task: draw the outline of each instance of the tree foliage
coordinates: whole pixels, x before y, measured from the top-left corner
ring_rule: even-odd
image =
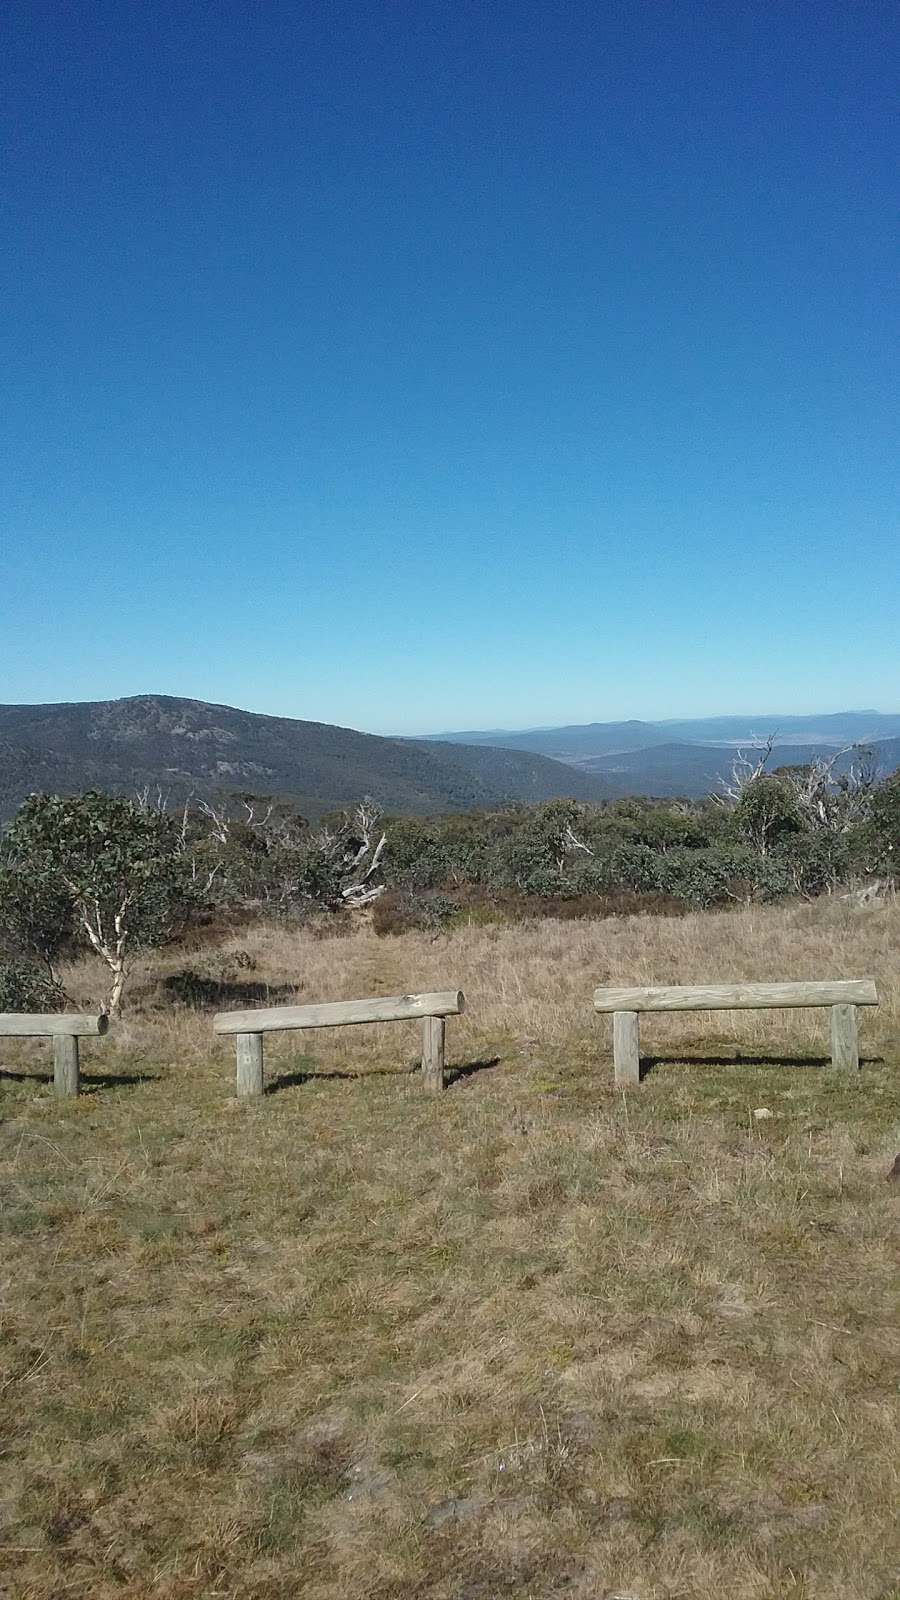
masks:
[[[135,945],[161,943],[187,916],[191,901],[175,820],[164,812],[148,810],[126,798],[93,791],[66,798],[32,795],[21,808],[4,838],[4,904],[14,907],[31,899],[36,906],[57,909],[59,919],[51,930],[61,939],[74,928],[108,967],[112,981],[108,1007],[113,1014],[120,1010],[128,954]]]
[[[594,914],[631,905],[703,907],[795,896],[810,897],[872,883],[872,873],[895,878],[900,860],[900,772],[878,784],[865,761],[836,774],[834,760],[768,771],[763,758],[735,765],[734,781],[718,802],[632,798],[599,805],[562,800],[430,817],[383,817],[371,800],[326,818],[316,829],[283,800],[242,794],[220,801],[192,800],[174,815],[145,795],[138,802],[93,791],[66,799],[32,795],[9,827],[0,852],[0,959],[7,994],[47,1004],[58,995],[53,964],[68,942],[86,942],[104,960],[111,975],[110,1009],[120,1006],[128,955],[135,946],[165,940],[193,913],[315,915],[367,905],[387,894],[376,923],[382,931],[439,927],[460,913],[512,903]]]

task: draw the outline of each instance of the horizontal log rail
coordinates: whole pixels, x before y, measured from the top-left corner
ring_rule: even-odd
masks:
[[[78,1096],[80,1081],[79,1038],[106,1035],[109,1025],[109,1018],[105,1013],[93,1014],[65,1013],[15,1013],[0,1013],[0,1037],[49,1037],[53,1039],[54,1075],[54,1088],[57,1096],[64,1097]]]
[[[92,1037],[106,1034],[109,1027],[109,1017],[103,1012],[96,1015],[72,1013],[52,1014],[0,1013],[0,1036],[15,1037],[64,1036],[81,1037]]]
[[[216,1014],[213,1020],[214,1031],[223,1034],[276,1031],[422,1019],[427,1016],[438,1017],[463,1013],[465,996],[459,991],[439,992],[271,1008]]]
[[[858,1007],[878,1005],[877,989],[872,979],[813,982],[753,983],[698,986],[668,986],[629,988],[598,988],[594,994],[594,1010],[603,1013],[613,1012],[614,1069],[617,1088],[640,1083],[640,1013],[649,1012],[829,1007],[831,1011],[831,1045],[833,1066],[848,1070],[859,1070]]]
[[[599,1012],[626,1010],[639,1011],[794,1008],[811,1008],[837,1004],[878,1005],[875,982],[867,979],[818,982],[752,983],[715,985],[624,988],[598,988],[594,995],[594,1007]]]
[[[460,990],[394,996],[220,1013],[212,1019],[215,1033],[236,1036],[237,1092],[240,1099],[262,1095],[264,1085],[263,1034],[267,1032],[322,1028],[384,1022],[419,1020],[423,1023],[422,1073],[425,1092],[438,1093],[444,1086],[445,1017],[464,1013],[465,1001]]]

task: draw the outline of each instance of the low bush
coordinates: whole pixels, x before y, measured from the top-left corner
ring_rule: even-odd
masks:
[[[456,902],[442,894],[417,895],[404,891],[394,890],[386,893],[374,903],[372,926],[378,936],[396,935],[411,931],[442,931],[458,909]]]
[[[60,984],[45,970],[26,959],[0,959],[0,1011],[41,1013],[61,1011],[66,1002],[66,995]]]

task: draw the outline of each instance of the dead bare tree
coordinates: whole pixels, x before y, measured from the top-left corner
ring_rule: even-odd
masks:
[[[135,797],[138,807],[145,812],[154,812],[160,814],[165,814],[169,811],[170,791],[164,791],[162,785],[157,784],[154,791],[152,785],[148,783],[135,791]]]
[[[367,796],[356,808],[349,823],[336,834],[327,829],[320,830],[321,849],[338,853],[342,852],[342,875],[350,879],[340,887],[340,900],[346,907],[353,909],[369,904],[385,892],[386,885],[374,883],[386,845],[386,833],[381,831],[376,843],[377,826],[382,815],[380,807]]]
[[[719,791],[712,795],[713,801],[722,806],[736,806],[747,788],[764,773],[775,746],[777,734],[773,733],[764,740],[754,735],[750,753],[743,747],[737,747],[728,776],[718,775]]]
[[[593,857],[594,851],[584,841],[576,836],[571,823],[568,823],[562,837],[562,843],[564,852],[561,867],[565,866],[565,858],[568,854],[581,852]]]
[[[186,853],[191,856],[193,881],[209,891],[218,880],[219,890],[228,883],[237,897],[285,909],[305,903],[353,908],[368,904],[384,892],[386,885],[377,881],[388,837],[379,826],[382,811],[369,796],[339,822],[326,823],[313,831],[288,803],[271,797],[237,794],[225,799],[196,799],[191,815],[195,824],[200,823],[200,835],[185,822]]]
[[[868,818],[871,794],[877,782],[877,766],[872,751],[857,744],[850,744],[828,756],[817,756],[804,766],[784,768],[779,774],[794,796],[800,816],[811,829],[845,833]],[[854,752],[859,755],[845,772],[836,772],[838,762]]]
[[[230,823],[227,806],[223,801],[216,805],[201,798],[197,803],[197,809],[211,824],[212,837],[222,846],[227,845],[229,839]]]

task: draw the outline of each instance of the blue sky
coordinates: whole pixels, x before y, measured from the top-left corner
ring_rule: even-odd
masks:
[[[442,0],[157,0],[149,7],[104,0],[10,1],[2,72],[3,324],[0,701],[88,700],[156,690],[384,732],[743,712],[900,707],[897,528],[895,7],[879,0],[723,0]]]

